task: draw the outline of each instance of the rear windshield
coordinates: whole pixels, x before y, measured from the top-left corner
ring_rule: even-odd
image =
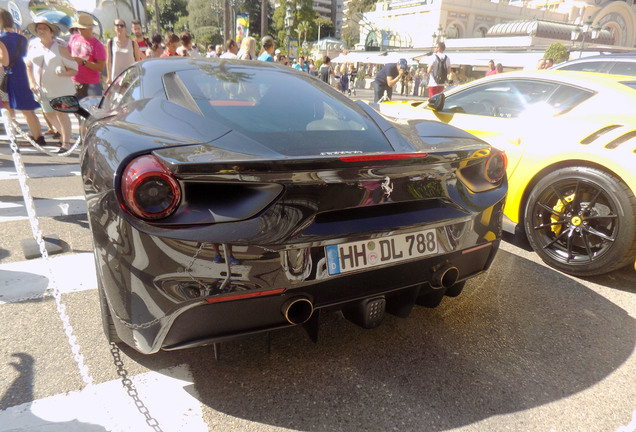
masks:
[[[176,72],[204,117],[218,121],[276,151],[288,155],[312,155],[331,152],[377,152],[392,151],[391,146],[375,124],[361,108],[315,78],[303,73],[288,73],[278,68],[256,68],[221,62],[202,66],[198,69]]]

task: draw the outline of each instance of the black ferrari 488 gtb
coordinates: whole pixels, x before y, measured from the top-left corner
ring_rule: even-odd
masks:
[[[315,340],[321,311],[341,311],[349,320],[368,328],[377,326],[386,312],[405,317],[416,304],[434,307],[446,296],[458,296],[467,280],[489,268],[501,239],[502,211],[507,190],[505,155],[472,135],[440,122],[390,122],[364,103],[352,101],[316,78],[283,66],[258,62],[180,58],[141,61],[122,73],[99,100],[78,102],[72,95],[54,100],[55,109],[83,116],[81,170],[94,249],[104,329],[110,341],[126,343],[144,354],[216,343],[245,335],[304,324]]]

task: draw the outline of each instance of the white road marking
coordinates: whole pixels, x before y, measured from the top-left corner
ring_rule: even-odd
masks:
[[[12,407],[0,412],[0,432],[18,431],[83,431],[92,430],[127,431],[142,431],[151,430],[145,422],[145,418],[138,410],[119,379],[87,387],[81,391],[57,395]],[[193,385],[193,378],[187,366],[181,365],[156,372],[150,372],[131,377],[134,385],[152,417],[156,419],[164,431],[209,431],[203,419],[199,397]]]
[[[52,282],[49,278],[49,272],[47,264],[42,258],[26,261],[0,264],[0,305],[7,303],[12,303],[27,299],[42,297]],[[62,293],[78,292],[97,288],[96,274],[93,253],[82,253],[80,254],[56,256],[48,257],[52,266],[51,270],[58,290]]]
[[[69,197],[58,197],[51,199],[34,199],[37,217],[53,217],[82,214],[86,214],[87,212],[84,196],[71,196]],[[0,206],[0,223],[28,219],[27,212],[23,202],[15,203],[2,203]]]
[[[80,171],[79,164],[48,164],[44,165],[28,165],[25,167],[27,175],[30,178],[67,177],[74,176],[80,176]],[[15,167],[11,166],[10,167],[0,168],[0,180],[17,180],[18,178]],[[31,149],[37,151],[36,149]]]

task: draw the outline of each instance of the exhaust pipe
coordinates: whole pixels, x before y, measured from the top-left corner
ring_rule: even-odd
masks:
[[[308,299],[304,297],[296,297],[290,299],[283,304],[281,312],[287,321],[291,324],[295,325],[302,324],[308,321],[312,315],[314,310],[312,302]]]
[[[459,276],[459,272],[457,268],[449,265],[445,265],[433,273],[432,280],[432,288],[436,289],[452,287],[457,281]]]

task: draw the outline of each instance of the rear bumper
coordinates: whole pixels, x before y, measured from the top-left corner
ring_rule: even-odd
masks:
[[[161,348],[167,350],[187,348],[209,344],[261,332],[290,327],[282,312],[283,305],[292,298],[308,298],[314,305],[314,313],[322,309],[338,310],[366,298],[384,295],[390,305],[391,298],[405,291],[416,289],[419,295],[434,290],[430,283],[434,271],[444,265],[448,265],[459,268],[459,280],[464,280],[477,275],[489,267],[499,246],[499,240],[480,247],[378,270],[353,275],[348,278],[345,291],[341,280],[336,279],[324,281],[307,287],[287,290],[285,294],[210,304],[202,303],[180,314],[170,325],[170,329],[162,343]]]
[[[125,343],[146,354],[207,344],[290,326],[282,311],[283,304],[293,298],[303,297],[312,302],[314,310],[341,309],[358,301],[384,295],[389,311],[392,299],[402,294],[419,295],[435,290],[433,273],[444,266],[457,267],[459,282],[487,270],[495,255],[501,238],[504,199],[494,205],[459,219],[448,219],[432,224],[413,226],[403,229],[407,232],[425,228],[437,230],[438,255],[424,257],[379,268],[333,276],[326,275],[325,246],[351,241],[347,239],[318,244],[311,243],[288,246],[284,249],[272,250],[262,246],[234,246],[233,255],[240,262],[232,264],[215,262],[218,249],[220,258],[228,258],[220,244],[204,240],[194,242],[161,237],[140,232],[120,218],[116,230],[119,234],[116,242],[109,238],[94,237],[97,268],[112,314],[117,334]],[[402,232],[397,230],[376,234],[384,236]]]

